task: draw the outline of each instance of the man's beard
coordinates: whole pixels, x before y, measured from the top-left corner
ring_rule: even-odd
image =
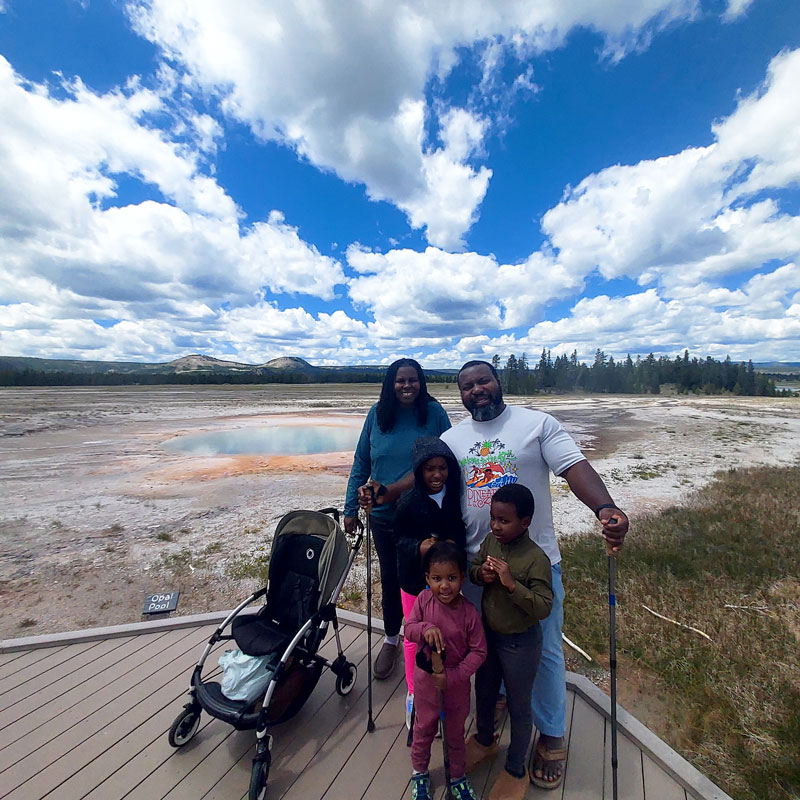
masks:
[[[489,421],[495,418],[502,412],[503,408],[502,392],[498,392],[490,396],[490,401],[487,405],[481,406],[472,406],[469,410],[474,421]]]

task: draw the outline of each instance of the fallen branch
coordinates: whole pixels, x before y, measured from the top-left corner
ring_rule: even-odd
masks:
[[[758,611],[765,611],[769,608],[766,606],[742,605],[724,604],[724,608],[732,609],[736,609]]]
[[[592,662],[592,658],[581,648],[574,643],[562,633],[562,640],[570,647],[576,651],[590,662]]]
[[[694,627],[682,623],[662,615],[654,611],[642,603],[642,607],[651,614],[665,621],[696,633],[711,641],[712,641],[711,637],[704,632]]]

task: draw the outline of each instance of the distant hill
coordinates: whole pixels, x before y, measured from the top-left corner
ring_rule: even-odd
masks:
[[[300,357],[278,357],[256,365],[225,360],[194,353],[163,363],[100,361],[88,361],[26,357],[0,356],[0,385],[82,385],[218,383],[270,383],[381,382],[386,370],[386,365],[354,365],[316,366]],[[451,379],[458,370],[425,370],[430,381]]]
[[[302,371],[312,371],[322,369],[312,365],[303,359],[298,357],[279,357],[266,362],[257,368],[262,369],[297,370]]]
[[[198,354],[192,354],[174,360],[162,365],[149,365],[157,368],[164,369],[172,367],[177,372],[196,370],[213,371],[225,370],[244,371],[253,369],[252,365],[237,362],[227,361],[211,357]]]

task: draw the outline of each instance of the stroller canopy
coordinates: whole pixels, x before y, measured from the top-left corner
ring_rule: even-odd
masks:
[[[330,515],[317,511],[299,510],[287,513],[279,522],[272,542],[271,555],[275,553],[282,538],[300,536],[312,536],[323,542],[318,558],[317,570],[319,591],[319,598],[316,610],[332,599],[332,594],[341,580],[348,566],[349,545],[338,523]]]

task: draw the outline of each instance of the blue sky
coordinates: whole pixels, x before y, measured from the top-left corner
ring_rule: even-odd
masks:
[[[0,0],[0,355],[160,361],[195,352],[251,363],[297,354],[316,364],[377,363],[410,354],[429,366],[454,367],[469,358],[550,350],[590,359],[598,347],[615,356],[682,353],[760,360],[800,360],[800,4],[786,0],[577,0],[573,3],[485,2],[262,2],[194,0]]]

